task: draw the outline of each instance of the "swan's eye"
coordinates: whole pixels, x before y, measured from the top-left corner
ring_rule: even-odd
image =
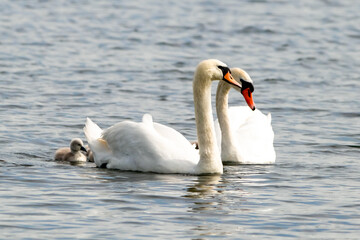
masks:
[[[231,72],[229,68],[228,67],[219,65],[218,67],[222,72],[224,76],[225,76],[229,71],[231,75]]]

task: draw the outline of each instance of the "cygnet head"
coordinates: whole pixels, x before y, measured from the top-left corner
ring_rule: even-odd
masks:
[[[216,59],[208,59],[200,62],[197,67],[195,73],[195,79],[206,80],[206,79],[217,80],[223,80],[231,85],[236,88],[241,88],[241,84],[236,81],[235,80],[231,74],[231,72],[228,66],[224,63]]]
[[[85,148],[82,140],[78,138],[73,138],[70,144],[70,145],[71,152],[77,152],[81,150],[82,151],[87,152]]]
[[[241,92],[245,99],[249,107],[254,111],[256,107],[255,106],[252,96],[252,93],[254,90],[253,82],[248,73],[243,70],[239,68],[231,68],[231,73],[235,80],[236,81],[240,84],[241,84]]]

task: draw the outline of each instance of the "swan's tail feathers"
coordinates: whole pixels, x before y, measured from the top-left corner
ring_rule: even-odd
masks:
[[[271,124],[272,118],[271,113],[268,113],[267,118],[270,124]]]
[[[107,143],[105,139],[102,138],[102,129],[89,118],[87,118],[84,129],[84,131],[86,138],[91,150],[92,150],[94,156],[94,160],[97,166],[102,166],[106,165],[109,160],[109,156],[111,156],[111,152]]]
[[[144,114],[142,119],[143,120],[141,121],[147,125],[152,126],[153,124],[153,119],[151,115],[149,114]]]
[[[98,139],[99,138],[101,138],[102,133],[102,129],[89,118],[87,118],[86,121],[84,129],[84,131],[86,138],[89,143]]]

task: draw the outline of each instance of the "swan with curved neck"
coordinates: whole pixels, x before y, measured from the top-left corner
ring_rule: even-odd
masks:
[[[241,91],[246,101],[251,109],[247,107],[233,107],[228,109],[228,94],[230,90],[230,86],[219,82],[216,95],[216,109],[219,123],[215,122],[218,143],[221,144],[221,157],[223,162],[232,162],[246,164],[270,164],[275,162],[276,154],[273,146],[274,134],[271,124],[271,117],[270,113],[266,116],[256,109],[251,94],[254,89],[252,80],[248,74],[243,70],[238,68],[232,68],[231,72],[233,76],[242,86]],[[220,124],[221,136],[218,130]]]
[[[169,173],[204,174],[219,174],[223,173],[223,167],[216,141],[211,106],[211,82],[215,80],[223,81],[240,89],[241,85],[233,79],[229,69],[225,64],[218,60],[212,59],[199,62],[194,75],[193,88],[195,115],[200,151],[195,150],[190,143],[182,134],[171,128],[161,124],[153,122],[151,115],[145,114],[142,122],[123,121],[103,131],[94,123],[88,118],[84,128],[84,132],[91,149],[94,155],[94,159],[97,166],[105,166],[108,168],[146,172]]]

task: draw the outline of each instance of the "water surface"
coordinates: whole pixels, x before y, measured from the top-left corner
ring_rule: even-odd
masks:
[[[301,1],[297,3],[284,1],[173,1],[157,4],[146,1],[126,2],[102,1],[1,1],[0,6],[0,200],[0,219],[1,239],[172,239],[176,238],[193,239],[357,239],[360,232],[360,182],[359,171],[360,126],[359,81],[360,53],[359,3],[352,1]],[[53,161],[52,157],[58,147],[67,146],[71,138],[84,136],[82,130],[86,117],[90,117],[103,128],[126,119],[139,121],[144,113],[151,113],[155,121],[171,126],[181,132],[189,139],[196,139],[191,80],[195,66],[200,60],[216,57],[231,66],[244,68],[255,82],[254,98],[258,108],[265,113],[271,112],[275,134],[276,165],[225,166],[223,176],[194,176],[138,173],[99,169],[90,163],[75,165]],[[246,105],[241,96],[231,91],[230,105]]]

